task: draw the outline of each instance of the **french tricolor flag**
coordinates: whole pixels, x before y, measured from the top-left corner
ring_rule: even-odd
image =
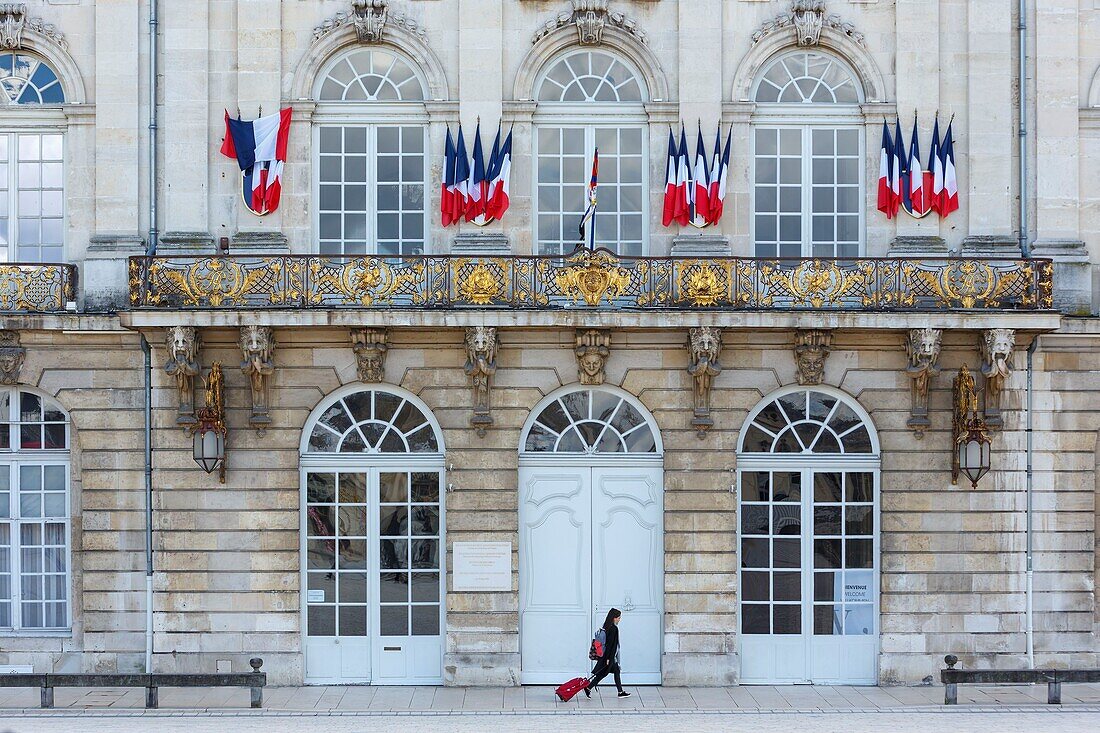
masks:
[[[720,158],[719,151],[720,129],[716,136],[714,155],[714,163],[711,173],[709,202],[710,206],[708,223],[717,225],[722,217],[724,206],[724,199],[726,195],[727,179],[730,162],[732,131],[732,127],[729,128],[724,150]]]
[[[897,215],[898,202],[894,195],[892,184],[893,179],[892,152],[893,145],[887,123],[884,118],[883,123],[880,150],[880,165],[877,198],[877,208],[890,219]]]
[[[512,133],[511,128],[506,138],[495,158],[495,164],[491,167],[488,199],[486,207],[486,213],[487,217],[500,220],[509,207],[510,203],[510,177],[512,150]]]
[[[959,208],[958,184],[957,180],[953,139],[953,120],[948,126],[944,138],[941,155],[943,171],[943,187],[941,195],[939,214],[944,218]]]
[[[286,108],[277,113],[248,121],[231,119],[227,110],[225,114],[226,133],[220,152],[225,156],[236,159],[243,175],[242,195],[247,206],[253,213],[262,216],[274,211],[278,206],[281,194],[281,176],[286,160],[292,109]]]
[[[455,184],[455,171],[457,164],[457,157],[454,143],[449,126],[446,135],[443,175],[440,202],[441,222],[444,228],[455,222],[454,214],[454,199],[456,195]]]

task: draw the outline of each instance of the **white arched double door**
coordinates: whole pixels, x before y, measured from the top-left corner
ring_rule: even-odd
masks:
[[[592,634],[613,606],[624,611],[620,625],[623,680],[633,684],[659,684],[661,680],[663,593],[663,470],[660,437],[651,416],[637,400],[621,390],[605,388],[572,388],[551,395],[536,408],[522,436],[519,475],[519,563],[521,682],[525,684],[555,684],[588,671],[587,653]]]
[[[328,396],[316,409],[306,425],[301,446],[302,514],[301,530],[303,639],[306,683],[442,684],[444,541],[443,491],[444,449],[439,428],[426,406],[411,394],[394,387],[363,388],[357,384]]]
[[[740,682],[751,684],[813,683],[820,684],[876,684],[879,623],[879,453],[877,437],[866,411],[845,395],[833,389],[796,387],[781,390],[765,399],[746,420],[738,455]]]

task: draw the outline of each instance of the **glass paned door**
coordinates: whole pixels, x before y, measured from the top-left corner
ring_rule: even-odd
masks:
[[[386,256],[423,254],[425,250],[426,202],[425,128],[419,125],[326,125],[318,128],[318,237],[320,254],[349,255],[376,254]]]
[[[795,682],[875,684],[876,674],[878,599],[878,536],[876,504],[876,472],[865,470],[816,470],[802,468],[779,470],[742,470],[740,477],[739,551],[740,555],[740,623],[743,683],[791,683]]]
[[[441,473],[436,470],[395,470],[369,469],[365,472],[311,471],[306,476],[305,558],[306,676],[308,682],[372,682],[376,684],[440,684],[442,680],[442,571],[439,552],[442,540]]]
[[[753,225],[757,257],[857,257],[862,249],[863,227],[861,202],[863,186],[862,179],[860,129],[853,127],[802,127],[754,127],[754,210]]]
[[[537,238],[539,254],[570,254],[580,241],[579,224],[588,202],[586,193],[591,174],[593,148],[599,149],[596,227],[596,243],[626,257],[642,255],[646,238],[645,205],[644,127],[600,127],[576,125],[540,125],[537,129]]]

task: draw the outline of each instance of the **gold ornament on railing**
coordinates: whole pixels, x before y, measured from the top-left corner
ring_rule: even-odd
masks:
[[[447,308],[454,307],[513,308],[710,308],[733,310],[789,309],[806,310],[1039,310],[1053,307],[1052,267],[1048,260],[1008,259],[791,259],[619,257],[606,250],[581,250],[569,256],[515,256],[451,257],[446,255],[377,257],[311,256],[181,257],[132,258],[130,268],[131,304],[145,308]],[[0,304],[10,310],[19,290],[0,278]]]

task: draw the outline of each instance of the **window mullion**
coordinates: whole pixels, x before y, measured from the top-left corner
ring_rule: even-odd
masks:
[[[803,257],[813,257],[812,229],[813,211],[812,207],[813,171],[812,127],[808,126],[803,126],[802,131],[802,204],[803,208],[802,225],[802,244],[801,248]]]
[[[377,208],[377,189],[378,185],[377,166],[377,137],[380,125],[376,124],[367,125],[366,140],[367,163],[366,168],[366,210],[365,237],[367,246],[364,250],[370,254],[378,255],[377,224],[379,214]]]
[[[8,245],[9,261],[19,261],[18,195],[18,134],[13,132],[8,134],[8,195],[9,199],[8,220]]]

